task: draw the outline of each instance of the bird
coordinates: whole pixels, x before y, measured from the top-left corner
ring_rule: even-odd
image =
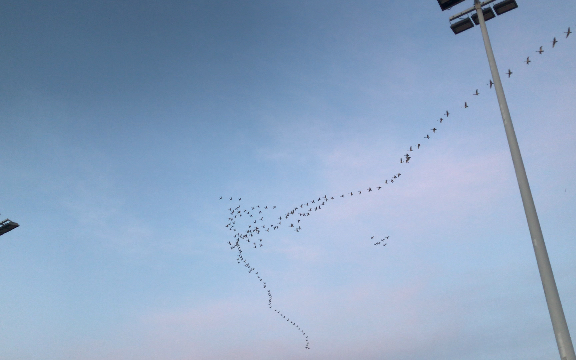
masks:
[[[494,84],[492,80],[490,78],[488,86],[489,84],[490,87],[491,89],[493,85]]]
[[[510,69],[509,69],[507,73],[509,77],[509,79],[512,73]]]
[[[439,121],[441,124],[443,120],[443,118],[440,118]]]
[[[221,201],[222,197],[222,195],[220,198]]]
[[[418,144],[418,150],[420,148],[420,144]]]
[[[467,108],[468,107],[467,102],[465,102],[465,106],[463,107]]]
[[[570,27],[569,27],[567,32],[563,32],[566,33],[566,37],[567,39],[570,34],[572,32],[570,31]]]
[[[435,128],[430,129],[433,131],[434,134],[437,129]]]
[[[410,146],[410,150],[408,151],[413,151],[412,148],[412,146]]]
[[[401,158],[400,162],[403,163],[403,158]]]
[[[529,60],[529,57],[527,57],[526,62],[525,60],[526,64],[528,64],[532,61]]]
[[[449,112],[447,111],[446,110],[445,116],[448,117],[449,116]]]
[[[476,92],[472,95],[479,95],[478,89],[476,89]]]
[[[542,54],[544,52],[543,47],[544,46],[540,46],[540,49],[536,51],[537,53]]]
[[[552,43],[553,44],[552,46],[554,49],[555,44],[558,42],[554,36]]]
[[[429,139],[430,139],[429,135],[425,136],[427,137],[423,137]]]

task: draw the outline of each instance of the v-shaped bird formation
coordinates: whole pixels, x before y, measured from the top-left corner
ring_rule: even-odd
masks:
[[[265,245],[266,234],[277,230],[284,226],[296,232],[301,232],[306,219],[341,198],[356,196],[356,198],[384,192],[382,190],[393,185],[403,175],[399,172],[395,172],[378,184],[373,184],[363,189],[342,192],[338,194],[322,195],[302,202],[294,206],[280,215],[276,214],[273,219],[269,220],[268,216],[275,212],[276,206],[265,205],[247,206],[243,205],[242,198],[225,197],[221,196],[220,200],[234,201],[232,206],[228,208],[228,221],[225,227],[232,232],[232,239],[227,243],[237,254],[236,262],[246,268],[247,272],[254,275],[265,291],[268,298],[267,305],[284,320],[300,332],[305,342],[305,348],[310,349],[309,337],[296,321],[292,320],[274,305],[271,291],[259,272],[246,259],[242,246],[258,249]],[[433,126],[419,142],[409,145],[406,153],[400,157],[400,164],[409,164],[413,154],[424,148],[427,143],[440,129]],[[386,246],[390,236],[377,237],[375,241],[375,235],[370,238],[374,246]],[[450,113],[448,109],[437,121],[440,125],[446,123],[450,117]],[[536,51],[540,56],[545,52],[544,46],[540,46]],[[552,49],[559,42],[555,36],[552,41]],[[486,85],[491,89],[494,84],[491,78]],[[482,95],[477,88],[471,95],[477,96]],[[567,39],[571,33],[570,26],[565,33]],[[528,66],[532,61],[527,57],[524,63]],[[464,108],[470,108],[468,101],[464,101]],[[509,79],[513,73],[509,68],[507,74]]]

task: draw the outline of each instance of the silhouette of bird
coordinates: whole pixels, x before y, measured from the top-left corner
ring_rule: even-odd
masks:
[[[475,93],[472,94],[475,95],[479,95],[478,89],[477,88]]]
[[[490,78],[489,82],[490,83],[486,85],[489,85],[490,89],[492,88],[493,84],[494,84],[492,80]]]
[[[525,63],[529,65],[530,61],[531,62],[528,56],[525,62],[527,62]]]
[[[221,201],[222,197],[222,195],[220,198]]]
[[[512,73],[510,69],[509,69],[507,73],[509,77],[509,79]]]
[[[434,134],[437,129],[435,128],[430,129],[433,131]]]
[[[465,102],[465,106],[463,107],[467,108],[468,107],[467,102]]]
[[[446,110],[445,116],[448,117],[449,116],[449,112],[447,111]]]
[[[440,118],[439,121],[441,124],[443,120],[443,118]]]
[[[540,49],[536,51],[537,53],[542,54],[544,52],[543,47],[544,46],[540,46]]]
[[[429,134],[428,136],[427,134],[425,138],[430,139]]]
[[[418,144],[418,150],[420,148],[420,144]]]
[[[552,47],[554,48],[556,43],[558,42],[554,36],[552,43]]]
[[[566,33],[566,37],[567,39],[570,34],[571,34],[570,27],[569,27],[567,32],[563,32]]]

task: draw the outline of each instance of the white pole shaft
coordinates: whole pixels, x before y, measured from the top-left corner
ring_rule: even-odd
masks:
[[[540,274],[558,348],[561,360],[576,360],[576,357],[552,270],[534,203],[511,118],[488,35],[480,2],[475,0],[475,6],[482,32],[484,42],[501,112],[519,187],[524,208]]]

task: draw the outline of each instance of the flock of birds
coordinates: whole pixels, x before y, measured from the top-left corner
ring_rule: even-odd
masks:
[[[228,208],[228,223],[224,226],[233,233],[232,240],[228,241],[231,250],[237,250],[237,262],[247,269],[248,273],[253,273],[266,291],[268,298],[268,307],[289,323],[300,332],[305,341],[305,348],[310,349],[308,335],[295,321],[291,320],[281,311],[275,308],[271,291],[267,288],[267,284],[256,269],[252,267],[245,257],[242,248],[242,242],[256,249],[264,246],[265,233],[277,230],[284,226],[298,232],[302,231],[302,224],[303,220],[321,210],[337,199],[378,192],[386,186],[390,186],[400,179],[401,173],[397,171],[388,178],[383,180],[381,184],[370,186],[365,189],[346,192],[330,196],[325,195],[306,201],[294,206],[272,221],[265,219],[277,206],[260,205],[243,207],[240,197],[234,204]],[[423,137],[424,141],[410,145],[406,153],[400,157],[400,163],[409,164],[413,153],[421,149],[427,140],[432,139],[429,132]],[[389,235],[375,241],[374,246],[386,246]],[[450,113],[448,109],[437,121],[441,124],[448,120]],[[545,52],[544,47],[540,47],[536,52],[541,55]],[[439,130],[433,126],[430,130],[433,136]],[[486,85],[491,89],[494,84],[491,78]],[[553,49],[558,41],[555,36],[551,43]],[[233,197],[225,198],[221,196],[220,200],[234,201]],[[565,34],[567,39],[572,32],[569,27]],[[480,95],[478,88],[472,95],[476,96]],[[468,101],[464,101],[464,108],[469,108]],[[512,71],[508,68],[508,79],[512,75]],[[531,61],[527,56],[525,63],[529,65]],[[375,236],[371,236],[370,240],[374,240]]]

